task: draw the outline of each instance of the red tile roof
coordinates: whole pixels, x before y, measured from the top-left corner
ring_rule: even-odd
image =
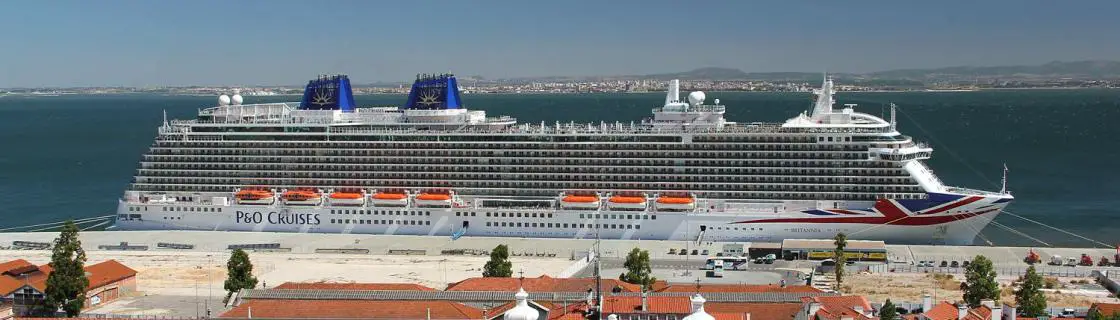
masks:
[[[619,314],[642,313],[673,314],[686,314],[691,313],[691,306],[690,297],[684,296],[665,296],[647,297],[647,311],[642,311],[641,297],[631,296],[612,296],[610,297],[604,297],[604,314],[608,314],[615,313]]]
[[[945,301],[935,305],[929,310],[922,313],[931,320],[954,320],[958,319],[958,308],[952,303]]]
[[[112,283],[126,279],[137,275],[137,271],[126,266],[115,260],[109,260],[85,267],[89,284],[88,288],[91,289],[108,285]]]
[[[525,291],[530,292],[585,292],[595,287],[595,278],[554,278],[546,276],[542,276],[538,278],[490,278],[482,277],[466,279],[448,286],[447,291],[492,291],[515,292],[523,286]],[[616,279],[602,279],[602,291],[609,292],[617,286],[621,288],[623,292],[640,292],[639,286],[623,282]]]
[[[1093,303],[1090,309],[1092,311],[1099,311],[1102,315],[1107,316],[1120,313],[1120,304],[1114,303]]]
[[[16,259],[8,262],[0,263],[0,274],[8,273],[10,271],[21,269],[29,267],[34,267],[34,265],[27,261],[23,259]]]
[[[790,320],[795,318],[797,314],[801,311],[802,305],[798,303],[761,303],[739,302],[712,302],[710,301],[705,303],[705,310],[711,314],[720,313],[739,313],[741,314],[750,313],[752,320]]]
[[[932,307],[930,311],[922,313],[931,320],[958,320],[958,308],[956,304],[946,301],[942,301],[942,302]],[[989,320],[992,313],[992,309],[982,305],[975,308],[968,309],[964,320]],[[1017,318],[1018,319],[1025,319],[1023,318]]]
[[[86,272],[89,283],[87,290],[111,284],[111,283],[135,276],[138,272],[114,260],[109,260],[93,265],[89,265],[84,268]],[[26,283],[40,292],[45,292],[47,279],[53,270],[48,263],[47,265],[38,266],[36,271],[23,277],[4,276],[0,276],[0,294],[5,294],[10,293],[21,287]]]
[[[18,289],[24,285],[23,281],[11,277],[5,276],[0,276],[0,296],[6,296],[10,294]]]
[[[823,319],[838,320],[844,317],[851,317],[856,320],[863,319],[873,319],[865,314],[872,311],[870,303],[862,296],[823,296],[819,297],[803,297],[802,300],[805,303],[817,302],[821,304],[821,308],[816,314],[817,319]],[[862,307],[863,313],[856,310],[855,307]]]
[[[700,293],[722,292],[733,293],[767,293],[771,292],[778,293],[782,292],[795,293],[812,293],[823,292],[820,290],[810,286],[800,285],[783,287],[779,285],[752,285],[730,284],[703,284],[698,287],[694,284],[672,284],[657,292],[697,292],[698,289]]]
[[[286,282],[272,289],[301,290],[369,290],[392,291],[436,291],[438,290],[417,284],[401,283],[330,283],[324,282],[308,283]]]
[[[482,317],[481,310],[456,302],[442,301],[386,301],[364,300],[250,300],[221,315],[221,318],[248,318],[251,309],[252,317],[257,318],[290,318],[313,319],[426,319],[430,310],[431,319],[478,319]]]
[[[746,314],[734,313],[716,313],[708,312],[714,319],[719,320],[746,320]]]

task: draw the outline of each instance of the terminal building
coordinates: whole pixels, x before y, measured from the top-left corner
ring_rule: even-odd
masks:
[[[787,239],[782,241],[781,248],[783,258],[791,259],[821,260],[834,258],[836,246],[833,240],[827,240]],[[845,248],[845,255],[848,261],[887,261],[887,253],[886,244],[882,241],[847,240],[847,244]]]

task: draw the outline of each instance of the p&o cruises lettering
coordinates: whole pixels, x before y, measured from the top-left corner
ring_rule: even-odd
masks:
[[[305,225],[320,225],[321,221],[318,214],[304,213],[290,213],[268,212],[267,214],[260,212],[251,212],[237,211],[235,217],[237,223],[253,224],[257,224],[265,222],[272,224]]]

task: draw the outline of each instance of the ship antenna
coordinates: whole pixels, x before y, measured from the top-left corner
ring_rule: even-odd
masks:
[[[896,115],[895,110],[896,106],[893,102],[889,105],[891,106],[890,123],[890,127],[891,131],[896,131]]]
[[[168,125],[166,109],[164,109],[163,112],[163,127],[168,127]]]
[[[1002,186],[1001,187],[1000,193],[1004,194],[1008,193],[1007,189],[1007,185],[1008,169],[1005,162],[1004,162],[1003,167],[1003,174],[1001,182]]]

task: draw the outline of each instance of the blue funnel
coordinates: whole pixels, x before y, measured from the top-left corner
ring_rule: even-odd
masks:
[[[341,110],[345,112],[353,112],[355,105],[353,95],[351,88],[350,81],[346,75],[335,75],[333,76],[322,76],[308,82],[299,109],[302,110]]]
[[[434,110],[451,109],[458,109],[462,108],[456,77],[450,74],[441,74],[439,75],[418,75],[416,80],[412,85],[405,108],[410,109]]]

